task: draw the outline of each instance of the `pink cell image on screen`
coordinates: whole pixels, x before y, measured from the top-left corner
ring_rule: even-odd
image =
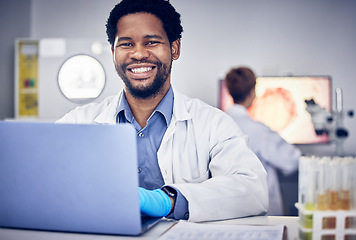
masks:
[[[296,119],[298,112],[297,114],[296,104],[292,94],[287,89],[281,88],[268,88],[261,97],[257,98],[249,109],[250,114],[255,120],[263,122],[276,132],[280,132],[291,124]]]
[[[306,105],[305,100],[314,99],[315,102],[328,111],[331,109],[331,78],[327,76],[304,76],[278,77],[258,77],[256,85],[256,97],[254,102],[249,111],[250,116],[254,119],[262,122],[278,133],[288,142],[294,144],[309,144],[326,143],[330,141],[326,134],[320,136],[316,135],[310,114],[306,110]],[[226,87],[223,80],[219,81],[219,108],[225,112],[233,103],[233,100]]]

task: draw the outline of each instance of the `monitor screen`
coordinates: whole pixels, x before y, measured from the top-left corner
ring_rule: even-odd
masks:
[[[254,120],[261,121],[272,129],[280,134],[283,139],[292,144],[310,144],[329,143],[329,138],[325,133],[321,135],[316,134],[310,115],[306,110],[306,105],[305,100],[313,100],[323,108],[330,112],[331,108],[331,76],[290,76],[286,77],[276,76],[257,77],[256,88],[256,97],[252,105],[248,110],[249,114]],[[234,103],[225,85],[223,80],[219,80],[219,109],[225,111]]]

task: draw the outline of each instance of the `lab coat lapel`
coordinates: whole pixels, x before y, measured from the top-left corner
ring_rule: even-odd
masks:
[[[122,90],[118,95],[114,97],[114,98],[108,105],[101,113],[101,114],[96,117],[94,121],[95,123],[102,124],[112,124],[112,125],[116,124],[117,109],[122,95]]]

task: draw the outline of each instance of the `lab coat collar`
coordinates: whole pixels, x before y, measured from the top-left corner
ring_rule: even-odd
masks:
[[[188,112],[189,106],[188,98],[182,94],[177,91],[173,88],[174,96],[173,114],[172,118],[171,123],[174,123],[178,121],[184,121],[188,120],[192,118],[191,114]]]
[[[162,140],[161,145],[161,146],[169,140],[175,132],[177,128],[177,124],[180,122],[188,121],[188,120],[192,119],[192,115],[188,112],[188,110],[191,104],[191,102],[187,97],[182,94],[178,92],[173,88],[172,87],[174,95],[173,112],[172,118],[170,123]],[[160,148],[159,151],[160,153]]]
[[[120,100],[121,100],[122,95],[122,91],[117,95],[116,95],[103,111],[96,117],[94,121],[95,123],[104,124],[116,124],[116,118]]]
[[[191,119],[192,117],[188,111],[189,107],[189,103],[188,98],[183,95],[177,91],[172,87],[173,93],[174,93],[173,114],[170,125],[175,125],[176,122],[181,121],[185,121]],[[121,100],[123,91],[119,91],[121,92],[113,98],[113,99],[101,113],[95,118],[94,122],[100,124],[116,124],[116,120],[118,111],[119,104]]]

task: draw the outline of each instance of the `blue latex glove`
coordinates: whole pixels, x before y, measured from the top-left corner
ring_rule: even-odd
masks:
[[[171,201],[168,195],[161,190],[162,189],[149,190],[139,187],[139,194],[140,208],[142,213],[149,216],[156,217],[162,217],[166,216],[170,213],[171,209]]]

